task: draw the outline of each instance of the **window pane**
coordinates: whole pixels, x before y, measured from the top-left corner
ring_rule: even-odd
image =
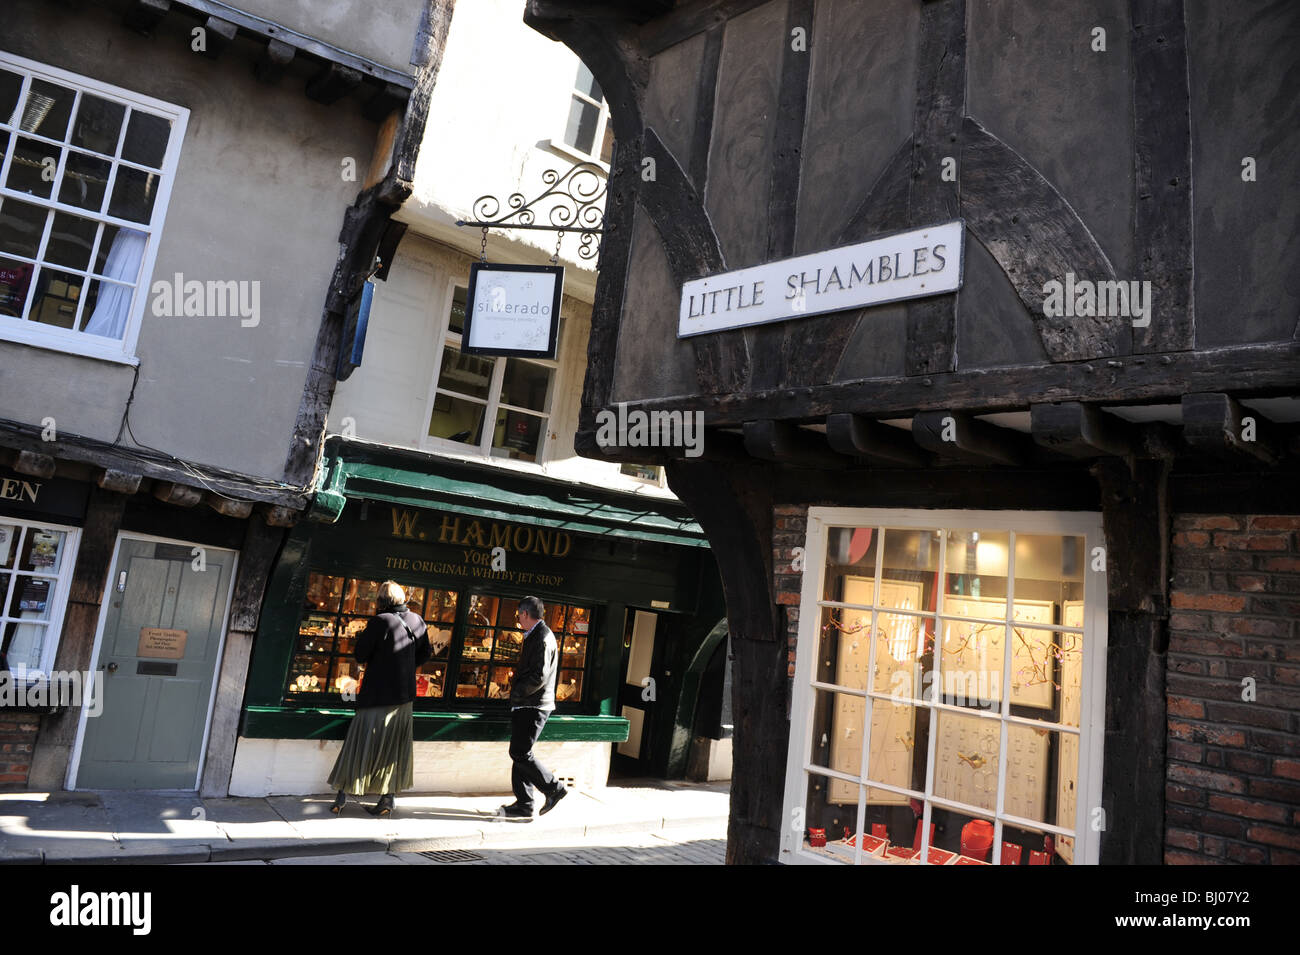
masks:
[[[122,158],[126,160],[155,168],[161,168],[166,153],[172,122],[167,119],[137,110],[132,110],[122,151]]]
[[[557,679],[556,696],[556,702],[577,702],[581,700],[582,696],[583,673],[578,670],[561,670]]]
[[[330,657],[307,654],[296,654],[291,661],[288,685],[288,693],[324,693],[328,688]]]
[[[340,577],[323,575],[318,573],[312,573],[309,578],[305,604],[307,608],[315,610],[338,611],[343,592],[344,579]]]
[[[444,696],[446,668],[445,662],[438,662],[430,661],[422,665],[417,672],[417,696],[424,698],[439,698]]]
[[[476,595],[471,595],[468,611],[468,621],[471,625],[487,627],[491,627],[495,621],[498,601],[495,597]]]
[[[0,203],[0,251],[33,258],[37,256],[48,212],[40,207],[10,198],[1,198]]]
[[[911,791],[919,797],[924,787],[928,740],[926,730],[929,724],[927,712],[909,705],[874,699],[871,704],[870,748],[867,775],[870,780]],[[867,790],[867,806],[907,806],[913,797],[885,789],[872,787]]]
[[[85,153],[70,152],[65,168],[58,198],[62,203],[93,211],[102,211],[111,162]],[[123,169],[118,174],[128,171]]]
[[[498,626],[503,627],[515,627],[517,623],[518,599],[502,597],[499,602],[496,621]]]
[[[951,531],[946,534],[945,579],[945,599],[948,595],[976,598],[987,604],[988,616],[1004,619],[1007,590],[1007,565],[1010,543],[1008,532]]]
[[[584,64],[579,62],[575,84],[578,91],[598,101],[603,100],[603,93],[593,74]]]
[[[816,676],[816,681],[857,689],[866,689],[868,666],[869,638],[871,632],[872,612],[868,610],[823,608],[820,629]]]
[[[614,137],[612,120],[607,116],[600,156],[602,161],[608,164],[612,164],[614,149]]]
[[[514,674],[513,668],[499,666],[492,668],[488,689],[487,698],[492,699],[509,699],[510,689]]]
[[[122,104],[106,100],[87,93],[82,94],[72,137],[70,141],[72,145],[108,155],[115,154],[125,108]]]
[[[569,611],[567,630],[571,633],[581,635],[586,635],[589,630],[589,626],[592,612],[589,608],[573,607]]]
[[[592,153],[599,114],[599,108],[575,96],[572,100],[565,136],[565,142],[585,153]]]
[[[1084,595],[1084,576],[1085,569],[1084,540],[1082,536],[1056,536],[1016,534],[1016,572],[1015,592],[1017,603],[1024,599],[1059,603],[1063,605],[1073,604],[1081,609]],[[1082,626],[1081,612],[1077,623],[1060,622],[1066,625]]]
[[[54,175],[63,152],[61,148],[19,136],[16,143],[6,184],[9,189],[48,199],[52,194]]]
[[[95,221],[63,213],[56,213],[47,245],[45,259],[49,262],[75,269],[84,269],[88,267],[98,225]],[[45,218],[43,211],[28,207],[41,214],[41,220]]]
[[[942,693],[944,701],[953,705],[999,710],[1002,697],[1002,673],[1006,624],[977,623],[961,620],[941,620],[939,625],[942,636],[942,651],[937,663],[939,685],[935,690]]]
[[[503,377],[501,399],[502,403],[520,408],[544,413],[549,411],[551,388],[554,378],[554,369],[521,359],[507,358]]]
[[[24,131],[33,132],[54,140],[62,140],[66,132],[75,95],[73,90],[43,80],[33,79],[23,110],[21,127]]]
[[[8,665],[12,669],[24,667],[29,670],[39,670],[47,629],[43,624],[10,622],[5,624],[3,640],[0,645],[4,647],[4,655]]]
[[[1000,743],[1000,721],[994,718],[982,718],[940,711],[937,716],[934,794],[945,799],[992,811],[996,808]],[[1008,786],[1012,782],[1008,773]]]
[[[561,667],[580,668],[585,667],[586,649],[586,638],[571,636],[564,636],[561,648]]]
[[[300,623],[297,650],[306,653],[310,652],[329,653],[334,649],[336,620],[333,616],[322,614],[310,613]]]
[[[880,606],[898,609],[934,610],[934,589],[937,585],[940,539],[938,531],[886,529],[882,532],[884,549]]]
[[[876,639],[874,677],[871,690],[901,699],[919,696],[923,687],[916,684],[921,677],[922,662],[933,649],[933,619],[908,615],[877,612],[875,626]],[[860,652],[865,668],[865,640],[864,647]]]
[[[439,372],[438,390],[483,399],[488,398],[494,371],[495,359],[465,354],[451,345],[445,345]]]
[[[358,580],[354,579],[348,581],[343,600],[342,608],[344,613],[364,615],[368,616],[376,614],[379,581]]]
[[[426,622],[452,622],[455,618],[457,599],[457,594],[454,592],[438,590],[430,590],[427,595],[425,616]]]
[[[449,328],[451,332],[458,334],[463,333],[463,329],[467,303],[467,289],[462,287],[454,287],[453,300],[449,320]]]
[[[334,661],[332,666],[328,692],[338,694],[355,694],[359,688],[359,684],[362,673],[361,667],[351,657],[338,657]]]
[[[21,90],[22,76],[0,68],[0,124],[12,124],[14,113]]]
[[[0,569],[6,569],[11,568],[17,555],[17,546],[23,530],[19,525],[7,524],[0,524]],[[0,578],[0,597],[1,599],[6,585],[5,578]]]
[[[490,660],[492,641],[492,631],[487,629],[475,628],[468,631],[461,652],[461,658],[467,660]]]
[[[860,777],[865,716],[867,700],[861,696],[814,689],[814,714],[810,743],[810,760],[812,764],[856,777]],[[858,784],[831,778],[827,800],[837,803],[857,802]]]
[[[846,827],[852,830],[856,825],[857,819],[858,787],[845,783],[846,788],[834,802],[828,798],[833,784],[841,781],[816,773],[807,773],[807,784],[804,816],[806,829],[803,835],[804,848],[848,862],[852,861],[854,849],[845,846],[840,837]],[[851,798],[846,798],[851,791]]]
[[[70,329],[74,327],[78,304],[85,281],[84,277],[42,267],[38,273],[33,300],[28,316],[28,320]]]
[[[109,206],[109,214],[116,217],[146,224],[150,223],[160,177],[156,174],[119,166],[115,180],[112,199]]]
[[[536,460],[538,444],[542,436],[547,419],[522,412],[500,410],[497,417],[497,426],[494,431],[493,448],[503,453],[493,456],[532,461]]]
[[[20,574],[14,577],[12,595],[7,615],[25,620],[50,620],[52,606],[51,595],[54,582],[48,578],[34,577]]]
[[[513,662],[519,660],[524,636],[522,632],[506,630],[497,633],[493,657],[494,661],[507,662]]]
[[[344,617],[341,622],[336,650],[340,653],[350,655],[355,653],[356,640],[365,629],[369,621],[369,617]]]
[[[0,256],[0,315],[15,317],[21,317],[29,294],[31,280],[35,267],[29,264]]]
[[[879,538],[878,529],[871,527],[833,527],[828,529],[827,550],[825,565],[825,587],[822,599],[867,606],[871,606],[875,598],[874,582],[876,563],[876,549]]]
[[[477,666],[469,666],[461,665],[459,673],[456,694],[456,698],[485,698],[488,683],[489,667],[485,665]]]

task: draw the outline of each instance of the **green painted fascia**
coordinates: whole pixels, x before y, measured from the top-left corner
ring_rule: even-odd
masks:
[[[516,521],[523,517],[538,524],[586,534],[613,536],[684,546],[709,547],[702,529],[690,518],[676,519],[649,509],[638,512],[590,497],[567,496],[567,500],[545,493],[508,490],[479,481],[425,473],[335,457],[329,468],[329,480],[316,496],[322,503],[313,509],[312,519],[334,522],[341,511],[340,501],[348,497],[361,497],[418,507],[431,507],[494,520]]]
[[[271,706],[248,706],[244,711],[240,735],[249,738],[278,739],[344,739],[354,712],[348,709],[299,709]],[[415,712],[413,737],[415,741],[509,741],[511,734],[510,715],[457,712]],[[540,738],[545,741],[577,741],[622,742],[628,739],[629,722],[621,717],[574,714],[551,714]]]

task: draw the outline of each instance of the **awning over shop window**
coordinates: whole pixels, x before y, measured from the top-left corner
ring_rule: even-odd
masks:
[[[338,520],[348,499],[363,499],[430,508],[494,520],[522,521],[575,533],[636,539],[685,546],[709,546],[703,531],[681,504],[563,482],[389,448],[333,439],[327,444],[322,483],[315,495],[309,517],[328,524]]]

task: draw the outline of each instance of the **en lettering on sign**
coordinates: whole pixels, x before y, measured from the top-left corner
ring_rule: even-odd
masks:
[[[964,221],[956,221],[881,237],[850,246],[808,254],[687,282],[683,285],[678,336],[682,338],[700,334],[957,291],[962,281]]]

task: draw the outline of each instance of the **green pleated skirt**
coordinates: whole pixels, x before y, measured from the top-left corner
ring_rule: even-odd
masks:
[[[413,702],[403,704],[361,708],[357,710],[328,781],[332,790],[341,790],[353,796],[392,794],[413,788]]]

